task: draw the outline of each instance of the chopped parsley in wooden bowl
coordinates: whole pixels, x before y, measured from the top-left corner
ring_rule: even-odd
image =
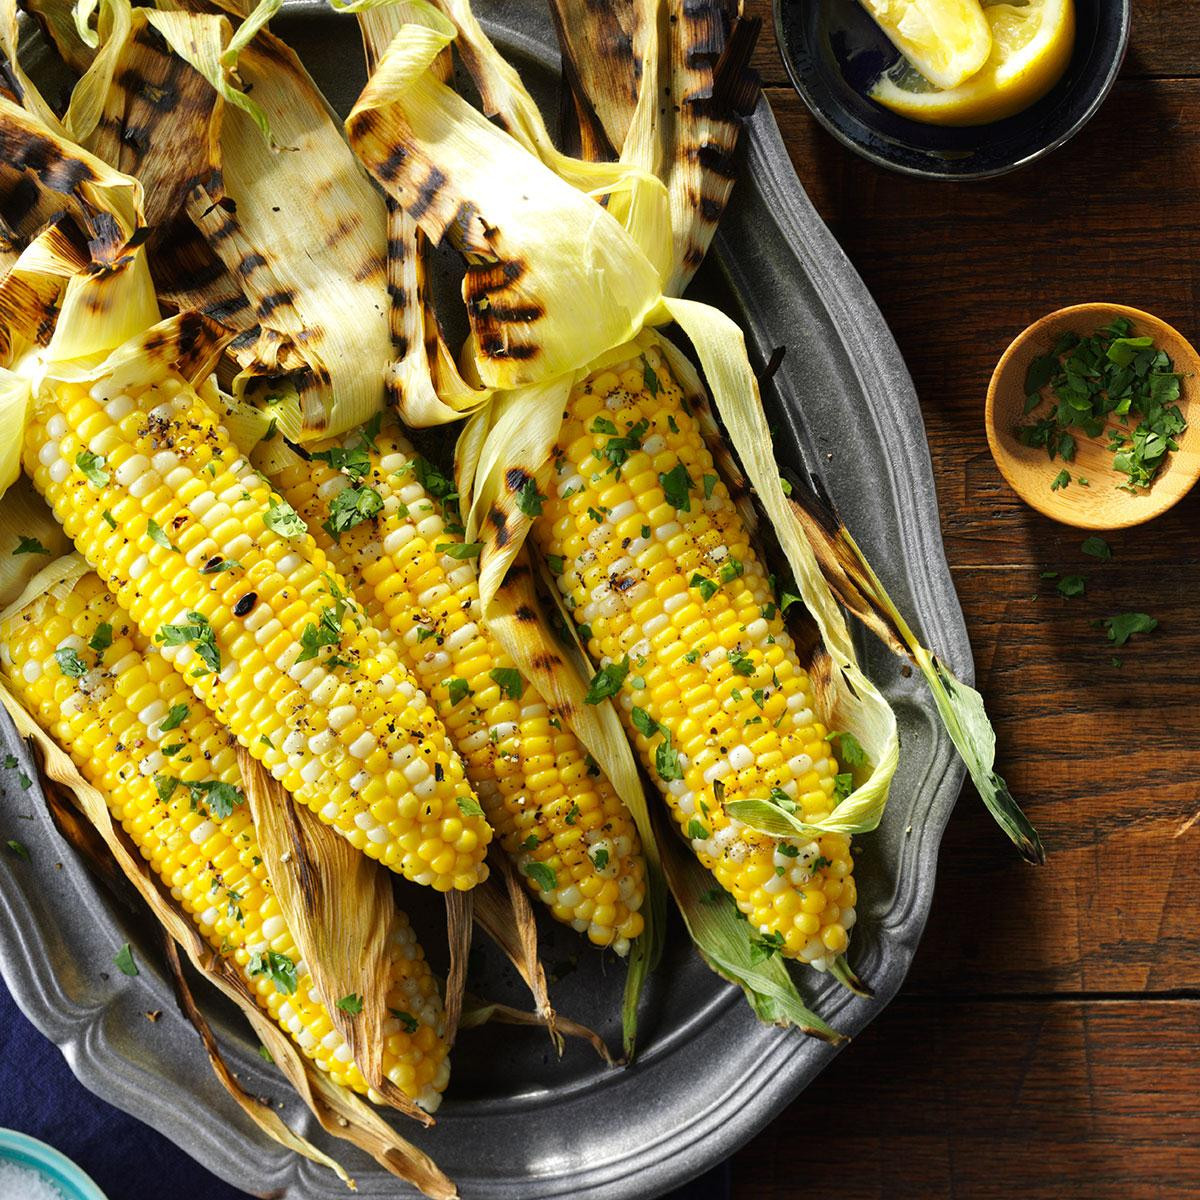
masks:
[[[1188,492],[1200,474],[1200,432],[1188,430],[1200,417],[1200,359],[1191,344],[1174,328],[1146,312],[1116,304],[1084,304],[1061,309],[1037,321],[1014,340],[997,365],[987,393],[986,422],[990,450],[1005,479],[1026,502],[1052,519],[1084,529],[1116,529],[1141,523],[1162,514]]]

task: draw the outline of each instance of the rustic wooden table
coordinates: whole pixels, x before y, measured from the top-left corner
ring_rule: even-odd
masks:
[[[1196,536],[1200,491],[1149,526],[1109,536],[1114,558],[1104,565],[1080,554],[1081,535],[1038,516],[1009,491],[987,453],[982,406],[991,368],[1011,338],[1032,319],[1060,305],[1113,299],[1152,311],[1200,339],[1200,12],[1194,0],[1137,0],[1132,41],[1121,79],[1097,118],[1066,148],[1032,169],[979,184],[928,183],[881,171],[853,155],[820,129],[788,85],[770,31],[769,4],[751,0],[766,22],[758,63],[800,179],[883,310],[915,379],[932,449],[946,548],[972,638],[979,684],[998,730],[1002,771],[1043,836],[1050,859],[1040,871],[1019,862],[967,785],[943,842],[932,917],[902,995],[809,1090],[734,1160],[734,1200],[782,1200],[800,1196],[1085,1198],[1200,1197],[1200,689],[1200,557]],[[1132,608],[1158,617],[1160,629],[1124,648],[1119,669],[1091,620]],[[1039,574],[1052,570],[1086,575],[1086,595],[1063,600]]]

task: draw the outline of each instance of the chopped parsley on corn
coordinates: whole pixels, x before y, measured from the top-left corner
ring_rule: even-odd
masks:
[[[665,797],[684,837],[770,949],[825,970],[845,949],[856,917],[850,839],[837,833],[812,839],[775,839],[726,815],[725,802],[742,799],[772,800],[805,821],[829,815],[844,789],[825,728],[814,715],[812,690],[755,549],[664,359],[652,348],[637,358],[591,374],[573,389],[554,456],[554,470],[541,516],[536,517],[532,536],[557,573],[560,590],[600,667],[593,685],[594,700],[612,694],[644,765]]]
[[[270,884],[242,789],[231,735],[190,693],[184,680],[143,637],[96,574],[88,572],[61,602],[38,601],[0,626],[0,661],[16,695],[75,761],[83,775],[103,793],[112,814],[213,947],[236,963],[259,1003],[316,1064],[340,1084],[370,1094],[342,1035],[333,1025],[287,927]],[[419,1105],[433,1112],[448,1081],[449,1065],[440,993],[406,916],[398,912],[391,948],[391,976],[386,1005],[410,1020],[393,1016],[387,1023],[384,1069],[389,1079]],[[80,676],[62,669],[63,651],[73,653],[86,668]]]

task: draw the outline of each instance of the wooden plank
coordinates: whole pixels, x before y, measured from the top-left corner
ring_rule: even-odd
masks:
[[[1182,1002],[931,1003],[900,1000],[770,1127],[735,1158],[733,1200],[793,1200],[797,1197],[837,1196],[839,1200],[926,1200],[931,1197],[1009,1200],[1171,1198],[1195,1197],[1200,1168],[1200,1001]]]
[[[1196,21],[1195,0],[1134,0],[1134,15],[1129,53],[1124,68],[1125,76],[1195,76],[1200,68],[1200,21]],[[746,13],[763,18],[763,34],[756,53],[755,64],[766,83],[787,84],[787,77],[775,42],[771,0],[746,0]],[[811,3],[815,0],[778,0],[782,5]]]
[[[982,405],[992,368],[1012,337],[1031,320],[1060,305],[1111,298],[1153,311],[1195,337],[1196,262],[1200,262],[1200,224],[1195,217],[1195,198],[1200,192],[1200,81],[1145,80],[1120,84],[1097,118],[1077,139],[1038,168],[967,186],[932,183],[884,172],[849,153],[818,127],[791,90],[773,89],[769,95],[800,178],[879,304],[911,369],[927,422],[949,555],[955,565],[1043,562],[1047,551],[1060,558],[1077,539],[1026,508],[1006,487],[987,452]],[[1194,557],[1198,497],[1147,529],[1119,538],[1123,554],[1145,563]]]
[[[1198,567],[1164,562],[1149,584],[1142,569],[1096,563],[1077,554],[1072,561],[1051,560],[1047,565],[1081,570],[1087,576],[1087,594],[1065,601],[1033,570],[966,569],[954,573],[974,647],[980,684],[997,730],[1001,770],[1045,841],[1050,861],[1041,869],[1025,866],[1010,850],[968,784],[942,845],[934,909],[909,985],[914,990],[978,992],[1138,992],[1200,987],[1200,891],[1194,887],[1200,825],[1200,744],[1195,735],[1197,697],[1194,664],[1200,656],[1200,629],[1183,614],[1195,609]],[[1090,622],[1115,612],[1147,609],[1162,619],[1161,628],[1116,650]]]

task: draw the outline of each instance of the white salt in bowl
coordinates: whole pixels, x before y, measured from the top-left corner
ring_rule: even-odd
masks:
[[[16,1131],[0,1129],[0,1200],[105,1200],[103,1193],[84,1172],[61,1153],[45,1143]]]

